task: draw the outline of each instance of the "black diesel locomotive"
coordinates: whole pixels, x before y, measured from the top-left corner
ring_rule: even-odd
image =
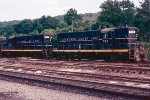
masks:
[[[52,37],[50,36],[44,35],[28,36],[16,37],[10,38],[5,41],[1,42],[1,55],[10,55],[28,56],[47,57],[51,58],[68,59],[94,59],[115,60],[138,60],[142,58],[143,59],[146,57],[144,49],[139,49],[137,43],[137,34],[139,30],[135,27],[121,27],[119,28],[107,28],[100,30],[91,31],[83,32],[75,32],[63,33],[59,33],[57,39],[57,43],[52,43]]]
[[[8,38],[4,41],[1,41],[0,45],[1,47],[1,55],[4,56],[24,56],[37,57],[41,57],[49,55],[46,53],[51,52],[52,48],[52,44],[51,39],[53,37],[46,35],[35,35],[33,36],[29,36],[13,37]]]

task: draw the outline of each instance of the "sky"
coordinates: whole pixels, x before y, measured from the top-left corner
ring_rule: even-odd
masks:
[[[0,0],[0,21],[6,21],[17,20],[30,19],[34,19],[39,18],[44,15],[49,16],[53,16],[62,15],[66,13],[68,9],[73,8],[75,8],[78,12],[79,14],[84,13],[94,13],[100,11],[99,5],[100,6],[105,0]],[[137,7],[138,5],[138,0],[130,0],[134,2]]]

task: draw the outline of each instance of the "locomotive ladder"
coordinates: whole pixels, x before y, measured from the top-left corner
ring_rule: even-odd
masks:
[[[129,49],[129,60],[135,60],[134,50]]]

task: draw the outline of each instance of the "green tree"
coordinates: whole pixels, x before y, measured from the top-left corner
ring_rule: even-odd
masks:
[[[113,25],[107,22],[97,22],[91,25],[91,29],[94,30],[100,29],[113,27]]]
[[[44,28],[42,24],[40,23],[39,19],[35,19],[37,20],[34,20],[33,25],[34,30],[37,30],[40,34],[44,29]]]
[[[72,8],[71,9],[70,8],[64,16],[64,22],[65,22],[69,25],[70,25],[74,22],[78,20],[79,17],[77,13],[77,10],[76,10]]]
[[[135,8],[133,3],[128,0],[119,1],[115,0],[116,1],[108,0],[106,1],[100,6],[101,10],[100,17],[99,15],[98,20],[99,24],[104,25],[106,24],[107,25],[106,23],[110,23],[108,24],[115,26],[132,25],[133,23],[135,11]],[[102,26],[105,27],[107,26]]]
[[[14,34],[15,33],[14,28],[13,26],[9,25],[5,27],[4,30],[7,36],[8,34],[9,36]]]
[[[2,35],[9,36],[14,34],[15,33],[14,28],[12,25],[9,25],[0,29],[0,34]]]
[[[59,22],[58,27],[59,28],[66,28],[68,25],[64,22]]]
[[[137,11],[136,17],[134,25],[140,29],[140,36],[143,37],[145,33],[146,36],[146,34],[150,34],[150,23],[149,25],[150,21],[150,1],[148,0],[142,0],[144,1],[140,2],[140,6],[137,10]]]
[[[124,0],[120,2],[121,10],[121,16],[123,25],[133,25],[133,24],[135,17],[136,9],[134,3],[129,0]]]
[[[33,28],[33,24],[31,20],[30,19],[26,19],[24,20],[18,24],[14,26],[14,30],[18,33],[29,34],[29,33],[34,31]]]
[[[55,30],[53,29],[43,29],[45,30],[40,33],[42,34],[49,35],[53,35],[52,36],[56,34]]]
[[[47,16],[42,16],[39,20],[41,25],[42,25],[44,29],[51,29],[49,28],[53,29],[57,29],[55,28],[58,27],[59,21],[54,18],[50,16],[45,17]]]

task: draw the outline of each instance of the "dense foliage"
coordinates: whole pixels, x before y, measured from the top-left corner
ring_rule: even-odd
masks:
[[[135,12],[135,7],[133,3],[128,0],[119,1],[115,0],[116,1],[108,0],[106,1],[100,6],[101,10],[100,16],[98,18],[97,23],[93,25],[93,29],[96,29],[106,27],[110,27],[115,26],[115,27],[119,26],[123,26],[127,25],[132,26],[133,24]]]
[[[67,10],[67,12],[64,16],[64,22],[65,22],[69,25],[70,25],[74,22],[78,20],[78,17],[77,10],[76,10],[72,8],[71,9],[70,8],[68,12]]]
[[[139,7],[135,7],[134,3],[132,1],[128,0],[107,0],[101,4],[100,7],[100,14],[97,18],[97,19],[90,14],[77,14],[77,10],[72,8],[67,11],[66,14],[61,17],[61,16],[56,17],[46,16],[42,16],[41,18],[33,20],[27,19],[21,21],[14,24],[7,24],[1,25],[1,22],[0,25],[0,34],[3,35],[14,35],[33,34],[51,34],[55,36],[58,35],[55,33],[64,32],[69,32],[72,30],[72,26],[74,31],[82,31],[95,30],[107,27],[127,26],[134,26],[138,27],[141,31],[140,32],[140,36],[144,38],[147,34],[150,34],[150,1],[148,0],[143,0],[139,2],[140,4],[140,6]],[[61,20],[57,19],[59,17],[61,18]],[[94,21],[93,19],[94,17]]]
[[[141,31],[140,35],[141,37],[144,36],[146,37],[146,35],[150,35],[150,1],[149,0],[145,0],[142,2],[140,2],[140,8],[137,9],[137,13],[135,17],[135,21],[134,25],[140,29]]]

